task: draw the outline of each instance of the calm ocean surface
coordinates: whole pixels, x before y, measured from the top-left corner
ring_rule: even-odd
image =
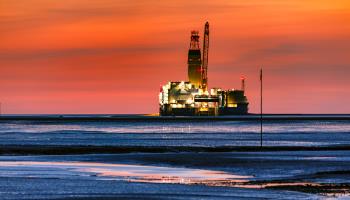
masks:
[[[225,146],[252,146],[260,144],[260,123],[255,121],[220,121],[180,122],[128,122],[124,121],[108,122],[73,122],[51,121],[2,121],[0,124],[0,145],[96,145],[98,146],[107,145],[149,146],[202,146],[206,147]],[[327,120],[286,121],[276,121],[264,122],[264,144],[271,146],[308,146],[339,145],[350,144],[350,121],[345,120],[341,121]]]

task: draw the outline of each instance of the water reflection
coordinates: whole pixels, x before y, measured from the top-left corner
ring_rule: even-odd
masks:
[[[350,192],[348,184],[325,184],[314,182],[308,182],[301,179],[290,180],[275,182],[277,181],[254,181],[252,176],[245,176],[230,174],[220,171],[170,167],[149,166],[125,164],[113,164],[89,162],[55,162],[21,161],[4,161],[0,163],[0,177],[42,178],[49,178],[70,179],[77,176],[85,179],[86,177],[101,180],[116,180],[132,182],[154,183],[183,184],[189,185],[198,184],[215,187],[234,187],[254,189],[276,189],[315,193],[335,197],[348,196]]]
[[[110,179],[121,180],[133,182],[165,183],[188,184],[200,184],[215,185],[215,183],[223,182],[240,183],[248,182],[248,180],[252,176],[244,176],[229,174],[221,171],[207,170],[184,168],[149,166],[140,165],[118,164],[97,163],[89,162],[48,162],[26,161],[7,161],[3,162],[0,162],[0,168],[9,167],[13,170],[14,167],[22,167],[21,169],[29,172],[45,168],[47,173],[55,173],[54,169],[64,170],[90,174],[99,177],[104,177]],[[1,176],[5,176],[4,171],[0,175]],[[23,169],[24,166],[27,169]]]
[[[110,123],[104,122],[90,122],[62,123],[56,122],[35,124],[37,123],[22,123],[15,121],[7,123],[2,123],[1,132],[6,133],[20,132],[25,133],[45,133],[52,132],[50,133],[65,131],[65,132],[72,131],[78,132],[79,131],[90,132],[113,133],[258,133],[259,129],[258,122],[236,121],[192,122],[178,122],[174,123],[164,122],[153,122],[149,123],[143,122],[131,122],[133,123],[119,122]],[[339,121],[312,121],[284,122],[264,122],[264,132],[273,133],[313,132],[324,133],[335,132],[350,132],[350,123]]]

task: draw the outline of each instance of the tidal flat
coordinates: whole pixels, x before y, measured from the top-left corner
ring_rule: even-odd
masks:
[[[264,122],[263,148],[260,148],[259,122],[253,121],[212,121],[148,122],[136,121],[132,122],[118,121],[63,121],[0,120],[0,191],[2,199],[327,199],[331,198],[350,199],[350,120],[313,120],[288,120]]]

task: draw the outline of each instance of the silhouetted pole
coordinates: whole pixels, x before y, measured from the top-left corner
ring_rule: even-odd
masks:
[[[262,67],[260,70],[260,137],[261,135],[260,140],[260,146],[262,149],[263,142],[262,144],[263,138],[263,124],[262,120],[263,106],[263,102],[262,104],[263,100],[262,94],[263,86],[263,80],[262,75],[263,77],[262,71]]]

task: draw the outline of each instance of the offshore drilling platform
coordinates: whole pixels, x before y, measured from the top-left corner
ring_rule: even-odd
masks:
[[[209,24],[207,21],[204,28],[203,51],[203,56],[201,52],[199,40],[199,31],[192,31],[191,36],[190,47],[188,53],[188,81],[170,82],[160,88],[159,101],[159,114],[163,116],[195,116],[202,115],[206,116],[210,115],[214,116],[221,115],[227,115],[248,114],[248,102],[244,93],[245,87],[245,81],[244,77],[241,77],[241,89],[239,90],[231,89],[233,90],[223,90],[220,88],[214,88],[208,89],[208,79],[207,75],[208,69],[209,32]]]

